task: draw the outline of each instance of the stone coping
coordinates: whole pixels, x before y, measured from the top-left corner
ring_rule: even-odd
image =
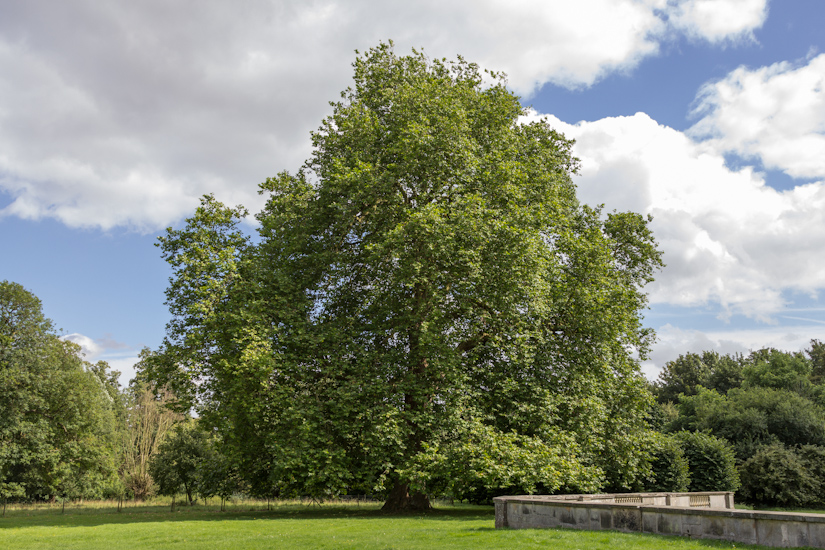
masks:
[[[708,491],[704,492],[657,492],[635,493],[604,493],[582,494],[535,495],[519,495],[494,497],[494,499],[511,499],[515,498],[536,501],[550,501],[557,502],[561,501],[565,502],[572,501],[607,501],[618,498],[639,498],[674,497],[707,496],[719,496],[732,495],[734,492],[722,491]]]
[[[608,502],[604,500],[600,501],[596,498],[577,499],[577,497],[591,497],[634,496],[640,493],[622,493],[615,495],[519,495],[494,497],[494,502],[504,504],[515,503],[534,504],[544,502],[574,508],[596,508],[609,509],[613,508],[636,509],[653,509],[665,513],[672,510],[681,514],[704,516],[728,517],[744,519],[751,519],[793,521],[812,523],[825,523],[825,514],[731,509],[721,508],[673,506],[649,503]],[[660,493],[656,495],[691,495],[718,494],[720,493]],[[648,496],[654,493],[643,493]]]

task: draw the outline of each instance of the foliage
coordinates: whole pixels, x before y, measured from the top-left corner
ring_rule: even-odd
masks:
[[[673,430],[685,429],[696,431],[708,430],[717,436],[725,438],[734,445],[738,457],[743,460],[749,458],[757,447],[775,442],[781,442],[789,446],[809,444],[825,445],[825,410],[792,391],[758,387],[732,389],[725,397],[714,391],[700,388],[698,395],[681,398],[679,405],[680,416],[668,426]]]
[[[681,393],[688,396],[697,395],[699,386],[714,390],[723,395],[733,389],[741,387],[749,388],[758,387],[789,390],[807,398],[824,395],[825,391],[822,385],[825,368],[825,346],[819,340],[812,340],[809,348],[801,352],[786,352],[769,348],[754,351],[747,355],[721,355],[713,351],[705,351],[700,354],[688,353],[673,361],[667,363],[653,387],[660,402],[677,402]]]
[[[748,503],[765,506],[799,507],[811,505],[821,502],[822,481],[813,476],[805,460],[791,449],[777,443],[762,447],[742,465],[740,472],[742,483],[740,495]]]
[[[821,366],[824,348],[818,340],[812,340],[810,348],[803,353],[789,353],[770,348],[753,351],[747,356],[724,362],[712,353],[688,354],[669,364],[658,381],[656,392],[661,401],[676,400],[679,414],[664,424],[664,429],[671,431],[686,430],[711,433],[730,442],[741,464],[742,497],[757,504],[768,505],[801,506],[814,504],[821,489],[825,465],[821,463],[819,451],[825,443],[825,389],[822,385]],[[725,374],[721,366],[726,364],[735,377]],[[735,379],[739,382],[720,384],[721,379]]]
[[[690,491],[736,491],[740,485],[735,456],[732,447],[724,440],[707,433],[681,431],[674,435],[679,443],[689,464],[690,486]]]
[[[204,462],[210,457],[208,437],[193,421],[177,423],[159,446],[156,454],[151,457],[149,465],[150,475],[157,485],[159,494],[173,496],[181,492],[185,493],[190,505],[194,502],[195,496],[199,490],[200,473]]]
[[[216,496],[221,498],[222,504],[236,494],[249,491],[237,466],[237,461],[219,452],[216,443],[212,442],[207,446],[205,455],[198,468],[198,492],[204,499]]]
[[[197,406],[202,422],[216,430],[254,490],[327,497],[347,492],[384,493],[393,507],[426,506],[427,480],[443,479],[445,465],[463,468],[453,457],[483,457],[485,441],[497,441],[505,451],[538,458],[541,468],[561,457],[558,441],[565,441],[566,465],[549,484],[561,487],[604,476],[606,485],[631,487],[645,476],[646,458],[639,442],[648,431],[643,419],[650,399],[632,350],[644,358],[653,334],[642,326],[641,312],[648,302],[642,288],[662,264],[646,219],[633,213],[604,213],[578,203],[570,176],[578,166],[569,141],[542,122],[520,124],[523,109],[500,74],[483,75],[473,63],[429,59],[420,53],[400,58],[385,43],[355,60],[355,81],[312,137],[313,154],[298,174],[281,173],[261,186],[270,197],[259,218],[260,242],[252,244],[237,227],[246,210],[227,208],[208,196],[183,230],[169,230],[159,245],[175,273],[166,296],[173,317],[160,352],[146,364],[147,375],[159,385],[168,385],[185,405]],[[481,464],[478,479],[494,488],[508,481]],[[547,474],[534,472],[522,476],[529,487]],[[454,435],[477,430],[478,436],[457,444]]]
[[[18,284],[4,281],[0,285],[0,419],[0,487],[5,498],[19,498],[23,492],[28,499],[61,496],[100,496],[113,480],[116,468],[115,449],[116,373],[110,372],[104,362],[92,365],[80,359],[80,347],[57,337],[50,321],[43,316],[39,299]]]
[[[711,371],[698,354],[689,353],[681,356],[675,360],[666,363],[656,384],[658,399],[662,402],[677,402],[679,394],[694,395],[698,386],[704,386]]]
[[[121,452],[120,475],[125,493],[138,500],[142,500],[151,496],[154,490],[154,483],[149,472],[150,461],[157,453],[161,442],[172,427],[183,419],[182,415],[171,410],[168,405],[175,401],[168,390],[155,391],[145,382],[138,379],[132,381],[126,395],[126,410],[125,425],[121,437]],[[147,354],[145,349],[140,355],[144,358]]]
[[[597,472],[589,471],[578,460],[577,443],[571,435],[559,433],[552,438],[542,439],[527,437],[515,432],[503,433],[479,422],[465,426],[463,432],[441,443],[442,447],[425,447],[425,452],[418,455],[409,475],[415,483],[437,495],[442,495],[479,504],[491,504],[492,497],[507,494],[551,494],[559,492],[595,492],[603,482]],[[426,472],[426,477],[416,478],[419,472]]]
[[[811,347],[806,352],[811,362],[811,382],[817,385],[822,384],[825,380],[825,343],[813,338],[811,341]]]
[[[744,358],[737,356],[721,355],[714,351],[705,351],[700,354],[692,353],[681,355],[675,360],[667,362],[655,384],[655,392],[660,403],[678,402],[680,394],[689,396],[697,394],[700,387],[715,390],[720,393],[725,394],[728,390],[741,386],[743,380]]]
[[[744,387],[758,387],[789,390],[803,396],[809,396],[813,385],[809,378],[813,369],[810,362],[802,353],[791,353],[783,352],[773,349],[764,349],[751,355],[749,362],[743,369],[744,381]]]
[[[825,491],[825,447],[814,445],[803,445],[795,449],[796,454],[799,456],[812,479],[813,479],[817,486],[814,492],[815,497],[812,501],[812,504],[820,505],[825,504],[825,494],[822,493]]]
[[[647,423],[651,429],[656,432],[663,432],[667,431],[668,427],[674,424],[679,417],[679,411],[677,407],[674,403],[670,402],[658,403],[660,402],[652,402],[649,407],[646,418]]]
[[[653,449],[651,453],[651,475],[643,490],[654,492],[682,492],[687,491],[690,484],[690,466],[678,438],[671,435],[658,434],[653,440]]]

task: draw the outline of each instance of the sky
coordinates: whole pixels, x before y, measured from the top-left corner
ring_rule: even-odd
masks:
[[[418,0],[215,1],[211,0],[0,1],[0,279],[20,283],[42,300],[44,310],[64,337],[81,345],[88,361],[106,360],[128,380],[140,348],[160,345],[169,316],[163,297],[171,273],[154,244],[168,226],[179,227],[205,193],[256,212],[262,204],[257,185],[282,170],[295,171],[311,151],[310,135],[351,80],[355,53],[392,39],[399,55],[421,48],[432,58],[461,56],[487,69],[507,72],[509,87],[521,96],[526,120],[543,117],[575,143],[582,170],[575,178],[580,199],[587,204],[653,215],[652,228],[667,265],[647,288],[651,304],[644,321],[659,337],[642,371],[653,379],[667,362],[687,352],[745,353],[768,346],[796,352],[825,335],[825,5],[821,0]]]

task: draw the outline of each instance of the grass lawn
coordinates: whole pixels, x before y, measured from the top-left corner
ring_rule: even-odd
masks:
[[[357,550],[403,548],[473,549],[485,548],[600,549],[610,550],[651,549],[765,548],[726,542],[697,540],[651,535],[625,534],[612,531],[589,532],[559,529],[535,530],[494,530],[493,507],[461,506],[443,506],[426,515],[398,516],[382,514],[376,505],[330,505],[280,504],[268,512],[264,503],[251,505],[235,506],[222,513],[216,506],[181,507],[173,514],[167,506],[128,506],[119,514],[114,507],[90,506],[67,506],[65,514],[61,514],[60,506],[35,509],[10,509],[0,521],[0,548],[9,550],[54,548],[67,549],[172,549],[353,548]]]

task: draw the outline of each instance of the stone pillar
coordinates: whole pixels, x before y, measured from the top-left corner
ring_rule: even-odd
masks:
[[[495,528],[505,528],[509,527],[507,515],[507,510],[508,504],[506,500],[496,497],[498,498],[494,498],[495,514]]]

